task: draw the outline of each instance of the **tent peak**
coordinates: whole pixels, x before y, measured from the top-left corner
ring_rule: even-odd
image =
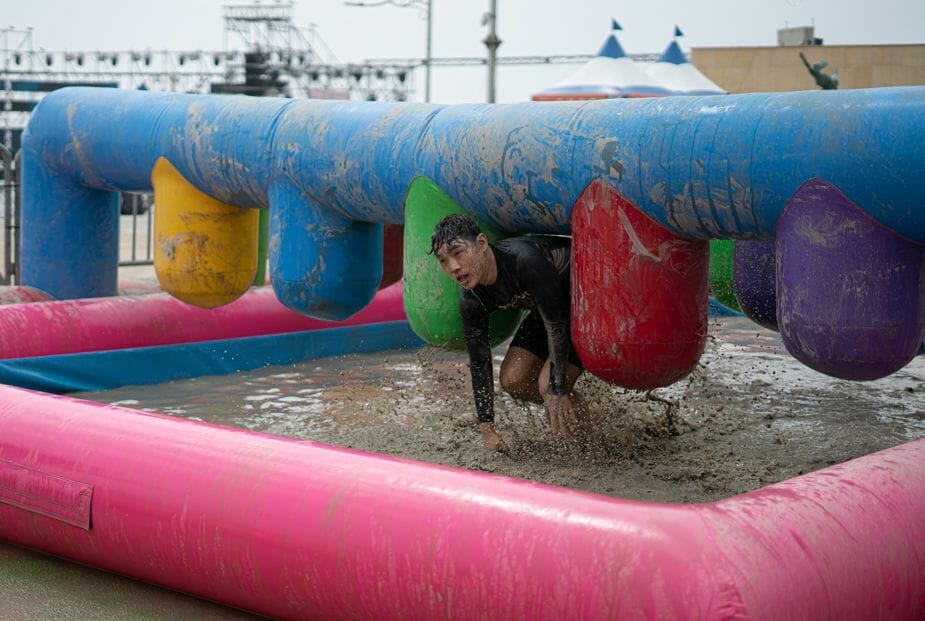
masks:
[[[687,63],[688,61],[676,40],[672,40],[665,49],[661,56],[658,58],[658,62],[666,62],[678,65]]]
[[[614,35],[610,34],[602,47],[596,55],[600,57],[619,58],[626,57],[626,54]]]

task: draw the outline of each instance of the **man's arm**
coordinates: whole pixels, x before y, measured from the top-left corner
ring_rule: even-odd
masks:
[[[570,337],[570,294],[563,286],[555,267],[551,263],[534,258],[522,266],[518,266],[521,271],[521,280],[532,295],[536,308],[543,320],[547,333],[550,367],[550,375],[547,390],[549,394],[564,395],[568,393],[566,374],[571,342]]]
[[[465,338],[469,354],[470,373],[473,394],[478,420],[483,423],[490,423],[494,421],[493,406],[494,389],[493,382],[493,369],[489,336],[489,314],[479,302],[463,295],[460,301],[460,313],[462,320]]]
[[[568,438],[578,426],[566,376],[566,370],[568,363],[568,355],[571,342],[569,336],[569,323],[567,313],[565,319],[557,318],[554,314],[548,320],[546,314],[542,313],[547,332],[549,352],[549,379],[544,397],[544,403],[552,437],[561,435]]]
[[[536,307],[542,318],[547,332],[549,355],[549,378],[544,399],[547,415],[553,436],[562,435],[569,436],[576,423],[566,374],[571,343],[570,336],[570,293],[563,283],[556,266],[546,261],[541,264],[531,265],[535,260],[521,267],[521,273],[528,275],[522,281],[530,288]]]
[[[550,374],[547,390],[550,395],[564,395],[568,393],[566,374],[569,350],[571,343],[569,336],[570,327],[568,319],[554,318],[547,318],[547,314],[540,310],[547,331],[550,367]]]

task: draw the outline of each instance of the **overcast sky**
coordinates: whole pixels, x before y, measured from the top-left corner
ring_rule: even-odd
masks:
[[[686,52],[692,47],[775,46],[777,28],[812,25],[826,44],[872,44],[925,43],[925,0],[700,0],[639,0],[632,2],[609,0],[498,0],[497,32],[502,41],[498,56],[519,56],[596,53],[609,33],[612,17],[624,28],[617,36],[627,53],[660,53],[670,40],[676,23],[686,35],[679,40]],[[164,0],[141,2],[125,0],[0,0],[0,27],[33,27],[32,47],[50,50],[221,50],[227,45],[223,35],[222,6],[231,3],[218,0]],[[295,24],[314,28],[338,59],[345,62],[374,58],[422,58],[425,52],[426,28],[422,10],[389,6],[358,8],[345,6],[342,0],[298,0],[295,5]],[[480,18],[489,10],[491,0],[433,0],[433,57],[485,56],[485,29]],[[498,102],[522,101],[575,70],[574,64],[539,67],[501,66],[497,78]],[[486,99],[485,67],[455,68],[434,68],[431,100],[442,103],[480,102]],[[423,100],[423,71],[416,74],[417,100]],[[227,47],[241,49],[237,41],[230,39]]]

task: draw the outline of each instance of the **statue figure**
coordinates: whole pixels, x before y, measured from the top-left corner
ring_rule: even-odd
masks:
[[[838,88],[838,73],[836,69],[831,75],[826,75],[821,71],[828,66],[828,62],[824,60],[812,65],[808,62],[802,51],[799,54],[803,62],[807,69],[814,78],[817,85],[824,90],[834,90]]]

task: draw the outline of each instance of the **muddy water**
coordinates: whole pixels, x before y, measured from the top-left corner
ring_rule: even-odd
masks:
[[[74,395],[85,398],[226,425],[533,480],[629,499],[676,502],[700,502],[726,497],[925,436],[925,358],[920,357],[895,375],[875,382],[857,383],[828,378],[799,364],[787,354],[778,336],[738,317],[711,321],[709,345],[697,369],[685,381],[649,393],[615,388],[585,374],[577,387],[588,406],[588,436],[571,445],[550,442],[543,409],[499,395],[496,399],[497,428],[513,450],[507,455],[485,453],[476,430],[465,356],[430,349],[322,359],[288,367],[270,367],[253,372]],[[497,348],[496,372],[505,347]]]

